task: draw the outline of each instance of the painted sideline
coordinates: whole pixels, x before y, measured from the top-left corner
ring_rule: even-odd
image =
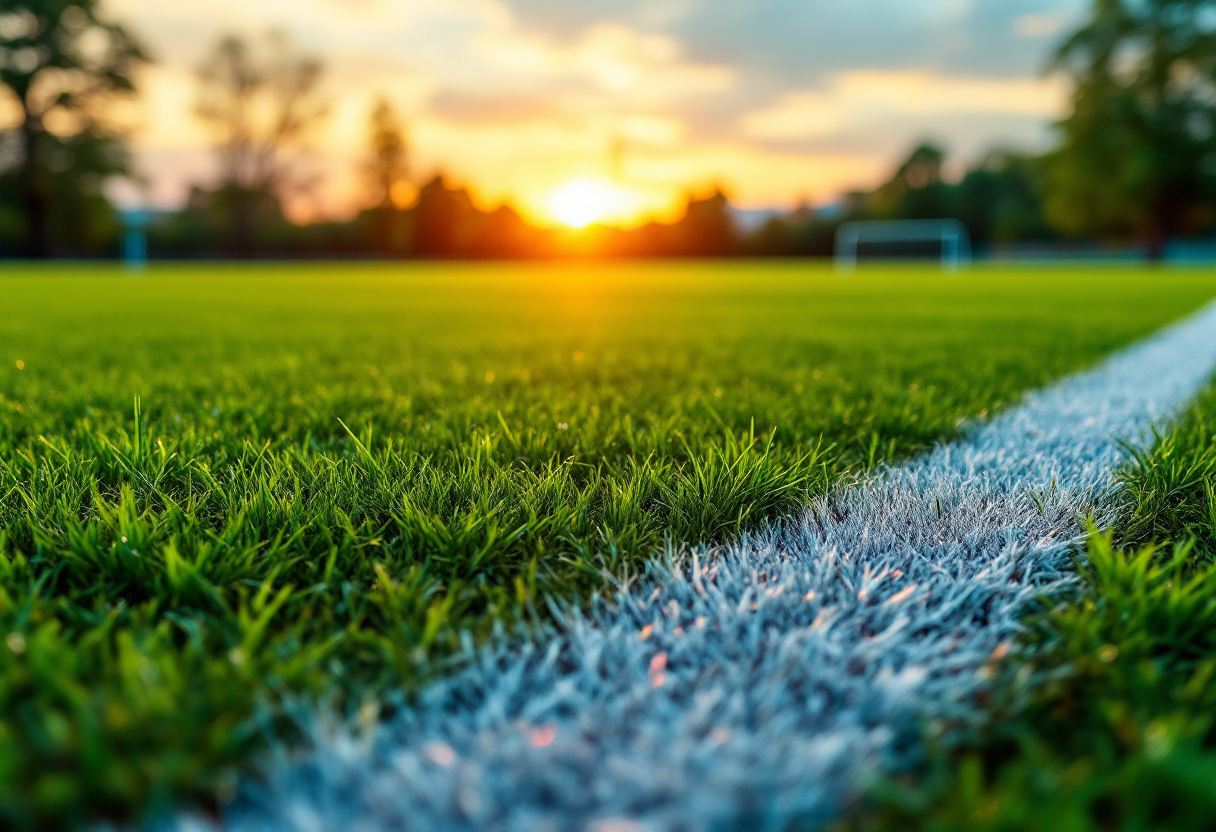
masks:
[[[1074,582],[1070,558],[1087,512],[1108,526],[1121,510],[1112,475],[1121,455],[1117,440],[1143,444],[1151,423],[1173,417],[1216,368],[1216,303],[1096,367],[1027,397],[1020,406],[979,427],[963,440],[818,501],[805,512],[717,552],[681,552],[588,613],[563,612],[555,629],[532,642],[479,650],[467,671],[427,689],[420,703],[362,739],[343,729],[318,727],[313,752],[272,762],[261,785],[248,784],[225,812],[224,827],[239,832],[348,829],[639,832],[646,830],[776,830],[821,823],[835,815],[876,770],[894,770],[918,760],[925,720],[980,720],[989,660],[1007,650],[1031,599]],[[180,817],[171,824],[180,830],[205,828],[198,818]]]

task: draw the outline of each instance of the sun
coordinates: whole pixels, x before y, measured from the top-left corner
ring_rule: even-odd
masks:
[[[620,200],[615,188],[604,182],[588,179],[581,179],[566,184],[554,192],[551,198],[549,208],[554,218],[563,224],[572,228],[581,229],[593,223],[614,217],[620,211]]]

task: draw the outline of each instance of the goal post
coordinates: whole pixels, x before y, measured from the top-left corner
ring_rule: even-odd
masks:
[[[957,220],[944,219],[940,220],[922,220],[846,222],[838,228],[835,239],[835,262],[838,270],[849,271],[856,269],[860,257],[872,256],[876,259],[915,259],[929,254],[939,258],[944,271],[955,271],[969,264],[971,259],[970,236],[965,226]]]

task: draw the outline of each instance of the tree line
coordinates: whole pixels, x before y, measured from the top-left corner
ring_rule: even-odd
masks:
[[[368,113],[364,207],[353,220],[295,225],[284,215],[284,204],[313,187],[305,167],[293,161],[329,110],[320,86],[325,67],[278,34],[258,40],[223,37],[198,71],[195,110],[212,135],[218,173],[214,183],[195,185],[181,210],[155,215],[147,231],[152,254],[167,257],[230,256],[536,257],[587,254],[627,256],[821,255],[830,253],[836,225],[850,219],[955,218],[964,222],[979,247],[1022,241],[1077,238],[1134,241],[1159,258],[1168,239],[1216,232],[1216,0],[1093,0],[1086,20],[1060,43],[1047,69],[1065,75],[1071,86],[1071,110],[1056,126],[1057,145],[1041,155],[994,150],[952,183],[943,176],[944,151],[930,142],[915,149],[886,182],[872,191],[849,193],[828,212],[804,207],[745,231],[721,191],[688,199],[682,219],[629,230],[595,227],[577,233],[529,226],[509,205],[486,211],[440,174],[415,182],[405,125],[385,100]],[[108,119],[113,103],[138,94],[133,78],[150,56],[129,29],[105,15],[99,0],[6,0],[0,12],[0,93],[16,105],[17,123],[0,132],[0,256],[113,256],[119,248],[124,222],[103,192],[107,179],[132,173],[128,137]]]

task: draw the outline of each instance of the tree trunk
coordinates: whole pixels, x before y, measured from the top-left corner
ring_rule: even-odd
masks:
[[[35,117],[27,111],[21,125],[21,134],[23,155],[19,177],[19,186],[27,225],[23,255],[34,258],[47,258],[50,252],[47,218],[47,206],[40,175],[39,142],[40,129]]]

